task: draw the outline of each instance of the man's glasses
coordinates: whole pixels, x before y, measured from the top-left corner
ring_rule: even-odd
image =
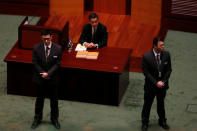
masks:
[[[42,38],[43,41],[50,41],[52,39],[50,38]]]
[[[90,23],[95,24],[93,23],[98,23],[98,21],[90,21]]]

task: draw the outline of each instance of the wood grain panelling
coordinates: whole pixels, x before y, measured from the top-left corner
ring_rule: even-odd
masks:
[[[162,4],[162,0],[132,0],[132,4],[131,13],[132,18],[136,21],[140,21],[142,22],[156,24],[160,24],[161,22],[161,12]]]
[[[130,5],[131,1],[132,0],[94,0],[94,4],[92,5],[94,5],[93,10],[99,12],[107,13],[116,14],[125,14],[123,15],[128,14],[129,16],[130,12],[131,4]]]
[[[50,15],[67,15],[71,16],[82,15],[84,14],[84,0],[50,0]]]

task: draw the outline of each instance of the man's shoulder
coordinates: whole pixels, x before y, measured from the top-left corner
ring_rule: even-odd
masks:
[[[144,57],[150,57],[152,54],[153,53],[152,50],[149,51],[144,54]]]
[[[168,57],[170,57],[170,52],[166,50],[164,50],[163,52],[162,50],[162,55]]]
[[[99,22],[98,27],[99,27],[103,29],[106,29],[106,26],[104,24],[100,23]]]
[[[52,43],[54,48],[57,49],[61,50],[61,46],[60,45],[56,43]]]
[[[84,28],[90,28],[91,26],[91,24],[86,24],[85,23]]]
[[[169,51],[165,50],[164,49],[163,54],[165,54],[169,55],[170,54]]]
[[[34,49],[40,48],[43,44],[44,43],[38,43],[34,45]]]
[[[83,27],[83,31],[87,31],[86,32],[91,30],[91,24],[85,24]]]

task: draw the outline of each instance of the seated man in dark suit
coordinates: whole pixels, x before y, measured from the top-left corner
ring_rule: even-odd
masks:
[[[58,71],[62,59],[62,55],[61,46],[60,46],[56,44],[51,41],[52,37],[51,32],[50,30],[43,30],[41,33],[41,37],[43,41],[42,43],[38,44],[36,44],[33,50],[32,62],[35,68],[35,72],[34,74],[33,81],[37,88],[37,96],[35,106],[35,112],[34,121],[31,127],[33,129],[35,129],[41,122],[43,113],[44,101],[45,97],[49,97],[50,99],[51,113],[51,121],[54,126],[58,129],[60,128],[60,125],[58,121],[59,112],[58,105],[58,96],[57,89],[58,91],[59,76]]]
[[[89,48],[99,48],[107,45],[107,38],[108,36],[106,26],[102,25],[104,24],[99,23],[98,19],[99,19],[97,14],[93,13],[89,15],[89,21],[90,23],[85,25],[83,28],[82,33],[80,37],[79,42],[80,43],[86,47]]]

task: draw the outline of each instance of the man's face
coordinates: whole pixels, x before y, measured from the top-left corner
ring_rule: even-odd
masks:
[[[98,23],[98,18],[92,18],[90,19],[90,23],[94,29],[95,28],[97,27],[99,22]]]
[[[162,41],[158,41],[158,42],[157,46],[154,46],[155,49],[159,52],[163,51],[165,47],[164,44],[164,42]]]
[[[52,37],[49,33],[48,35],[43,35],[41,36],[42,38],[43,43],[44,41],[44,44],[48,46],[50,44]]]

